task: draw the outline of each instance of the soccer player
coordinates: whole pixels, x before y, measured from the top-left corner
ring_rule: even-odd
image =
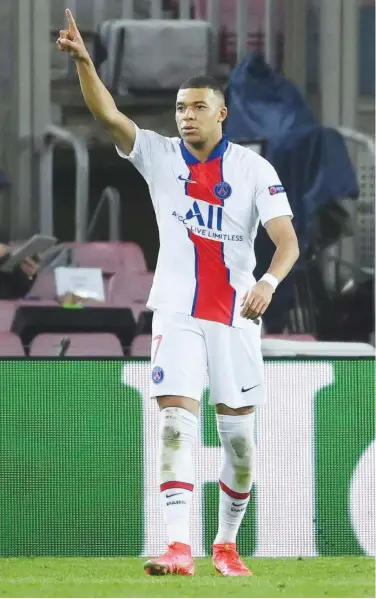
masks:
[[[69,28],[61,32],[56,46],[75,58],[83,96],[90,110],[112,135],[119,155],[133,163],[147,181],[158,223],[160,239],[159,257],[148,305],[154,312],[153,321],[151,397],[156,397],[160,408],[160,490],[168,536],[168,550],[160,557],[146,561],[145,572],[156,575],[177,574],[189,576],[195,574],[189,535],[190,508],[194,483],[192,449],[197,437],[199,405],[206,370],[209,374],[211,399],[216,408],[217,426],[223,452],[220,479],[219,527],[213,546],[213,562],[217,571],[226,576],[250,576],[251,572],[242,561],[236,549],[236,537],[249,501],[255,465],[254,423],[255,407],[265,402],[260,333],[260,320],[271,301],[276,287],[288,274],[300,254],[291,220],[292,214],[285,192],[273,167],[265,159],[248,149],[229,142],[221,131],[227,112],[221,87],[209,77],[194,77],[183,84],[178,91],[176,105],[176,121],[180,138],[168,138],[151,131],[140,129],[118,110],[112,97],[98,77],[71,13],[66,10]],[[253,245],[260,220],[276,247],[270,268],[257,283],[253,276],[255,261]]]

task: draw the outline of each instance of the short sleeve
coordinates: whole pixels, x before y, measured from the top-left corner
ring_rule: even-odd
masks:
[[[264,158],[259,169],[255,200],[260,219],[263,226],[270,220],[277,217],[286,216],[294,217],[284,188],[273,166],[267,161]]]
[[[146,180],[150,177],[151,169],[152,155],[160,151],[163,146],[164,137],[155,132],[144,129],[141,129],[135,125],[136,131],[136,136],[133,149],[130,154],[126,154],[116,145],[116,150],[120,157],[126,159],[133,164]]]

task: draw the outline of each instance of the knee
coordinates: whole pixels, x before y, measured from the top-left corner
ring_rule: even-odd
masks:
[[[228,478],[230,485],[234,485],[240,490],[248,491],[251,487],[254,473],[255,453],[254,430],[255,416],[254,412],[249,414],[240,416],[222,415],[217,414],[217,426],[224,454],[223,459],[223,469],[228,472]]]
[[[183,465],[191,460],[191,449],[196,436],[197,426],[198,422],[195,416],[183,409],[179,408],[165,408],[160,413],[160,457],[161,475],[162,483],[179,478],[178,473]]]
[[[160,413],[160,436],[163,446],[170,450],[175,451],[179,450],[184,443],[192,443],[196,440],[198,422],[197,417],[193,414],[182,408],[171,407],[163,409]]]
[[[255,447],[253,438],[243,435],[239,434],[234,436],[230,436],[228,445],[226,443],[230,450],[230,458],[232,462],[235,469],[251,469],[254,458]],[[226,452],[226,447],[224,447],[224,448]]]
[[[163,446],[167,449],[174,450],[178,450],[180,446],[181,442],[181,432],[178,426],[172,423],[169,424],[163,423],[161,427],[161,438]]]
[[[252,479],[255,448],[253,439],[254,438],[239,434],[229,439],[229,444],[231,448],[230,456],[228,456],[231,460],[234,471],[236,482],[241,486],[247,487],[250,483]]]

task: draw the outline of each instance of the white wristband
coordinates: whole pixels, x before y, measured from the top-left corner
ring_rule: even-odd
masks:
[[[259,281],[264,281],[268,283],[272,286],[274,291],[275,291],[279,283],[278,279],[273,275],[269,273],[265,273],[261,278]]]

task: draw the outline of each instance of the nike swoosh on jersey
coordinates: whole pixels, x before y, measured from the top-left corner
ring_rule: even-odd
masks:
[[[180,180],[187,183],[195,183],[197,182],[190,179],[185,178],[181,175],[179,175],[178,178]]]
[[[259,386],[260,385],[255,385],[255,386],[248,388],[246,388],[242,387],[241,392],[244,393],[249,391]]]

